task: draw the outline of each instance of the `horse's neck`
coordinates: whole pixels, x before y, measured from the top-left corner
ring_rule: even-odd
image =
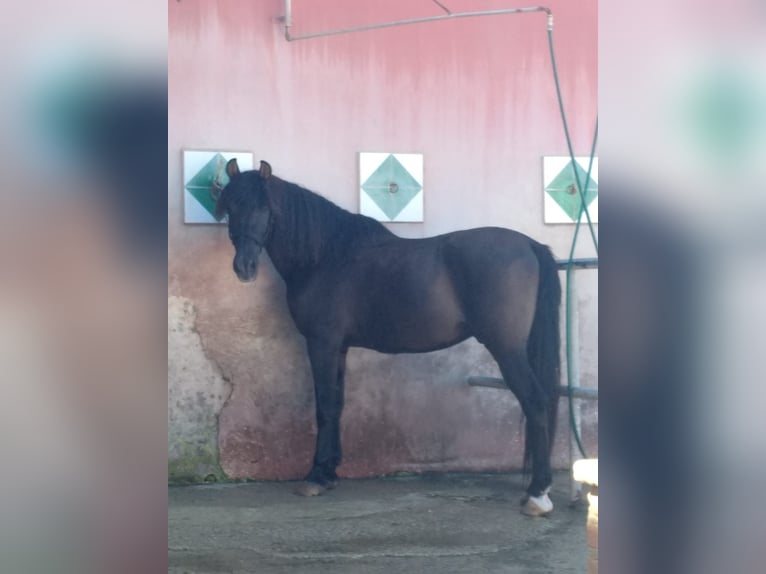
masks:
[[[311,271],[304,266],[295,261],[293,253],[285,235],[280,232],[279,223],[275,222],[272,234],[266,246],[266,250],[275,268],[287,284],[297,281],[299,277],[303,277]]]
[[[288,285],[302,281],[313,273],[316,264],[307,264],[305,259],[299,251],[300,247],[294,244],[291,239],[291,234],[286,230],[286,226],[293,223],[289,221],[283,221],[281,216],[282,210],[278,208],[273,212],[272,229],[269,239],[265,247],[275,268]]]
[[[278,207],[273,213],[272,232],[266,248],[276,269],[288,284],[304,281],[312,275],[318,267],[327,262],[328,258],[337,257],[339,252],[352,249],[359,245],[378,238],[395,237],[388,230],[366,218],[358,218],[349,214],[341,215],[341,219],[346,219],[342,223],[348,225],[348,234],[342,238],[337,236],[332,239],[332,243],[327,243],[328,237],[320,235],[318,239],[319,243],[316,247],[319,251],[315,257],[306,257],[307,254],[297,251],[308,247],[295,245],[290,240],[291,235],[286,229],[286,225],[295,225],[295,221],[283,221],[281,214],[285,211]],[[278,196],[279,190],[274,190],[275,197],[270,198],[272,202],[279,201]],[[333,206],[341,214],[346,213],[337,206]],[[333,227],[333,232],[337,232],[337,227]],[[334,243],[337,238],[340,243]]]

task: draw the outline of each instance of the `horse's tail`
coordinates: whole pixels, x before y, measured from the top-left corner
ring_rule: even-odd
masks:
[[[560,323],[561,285],[558,273],[558,266],[549,247],[531,240],[531,247],[539,262],[539,281],[535,313],[527,345],[527,354],[530,365],[547,399],[549,450],[553,447],[558,413],[560,376]],[[527,431],[524,460],[526,469],[531,464],[530,437]]]

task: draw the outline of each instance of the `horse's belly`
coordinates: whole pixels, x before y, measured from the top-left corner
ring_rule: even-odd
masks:
[[[370,298],[365,305],[366,309],[356,326],[356,345],[387,353],[414,353],[434,351],[454,345],[470,336],[464,315],[451,289],[443,284],[437,284],[424,291],[393,292],[388,295]]]
[[[395,354],[402,353],[423,353],[443,349],[454,345],[468,338],[470,334],[464,325],[455,325],[448,329],[436,329],[425,326],[413,326],[409,331],[402,329],[402,325],[397,325],[390,328],[383,327],[374,335],[368,333],[350,340],[350,346],[362,347],[385,353]]]

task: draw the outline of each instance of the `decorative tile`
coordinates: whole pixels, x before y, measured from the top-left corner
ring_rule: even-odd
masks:
[[[242,171],[252,170],[253,166],[253,153],[245,152],[203,151],[183,150],[184,195],[184,223],[218,223],[213,216],[215,209],[215,201],[211,194],[213,182],[217,180],[224,187],[229,181],[225,171],[226,162],[235,157]]]
[[[385,222],[423,222],[423,154],[377,153],[361,152],[360,157],[360,213]]]
[[[576,223],[582,203],[582,199],[577,188],[575,172],[579,178],[581,184],[585,186],[589,157],[575,157],[574,165],[568,155],[564,157],[554,156],[545,156],[543,160],[544,206],[544,217],[545,223]],[[592,222],[598,223],[598,158],[594,157],[590,180],[584,192],[585,200]]]

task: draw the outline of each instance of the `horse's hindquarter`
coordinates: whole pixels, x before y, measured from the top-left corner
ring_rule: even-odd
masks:
[[[534,316],[537,298],[539,263],[531,245],[532,240],[523,234],[511,230],[499,228],[483,228],[449,234],[444,251],[444,259],[473,336],[483,342],[504,347],[521,345],[526,342]]]

